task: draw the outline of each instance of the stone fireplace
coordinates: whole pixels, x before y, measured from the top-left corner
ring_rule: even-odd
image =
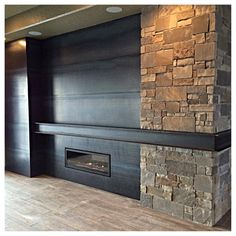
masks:
[[[212,6],[188,5],[184,6],[150,6],[143,9],[141,19],[141,128],[146,129],[181,131],[199,133],[214,133],[230,129],[230,99],[231,43],[230,39],[231,29],[230,6]],[[230,170],[230,147],[219,152],[151,145],[141,145],[141,202],[143,206],[149,207],[180,218],[203,224],[214,225],[230,208],[230,191],[231,187]]]
[[[186,220],[211,226],[217,223],[231,207],[231,18],[231,7],[226,5],[175,5],[143,6],[141,12],[97,25],[42,40],[27,38],[6,44],[6,169],[32,177],[42,174],[50,175],[94,187],[140,200],[143,206]]]

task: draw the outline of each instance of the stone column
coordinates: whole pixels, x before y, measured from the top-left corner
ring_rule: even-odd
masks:
[[[231,21],[230,6],[203,6],[195,5],[177,6],[148,6],[143,9],[141,19],[141,128],[147,129],[194,132],[213,133],[230,129],[230,42],[230,27]],[[141,150],[141,204],[180,218],[208,225],[214,225],[230,208],[230,149],[218,152],[146,145],[142,145]]]

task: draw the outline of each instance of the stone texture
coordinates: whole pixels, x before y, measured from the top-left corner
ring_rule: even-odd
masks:
[[[179,112],[179,103],[177,102],[166,102],[166,108],[167,112]]]
[[[181,163],[177,161],[171,161],[167,160],[166,162],[167,166],[167,171],[170,173],[179,175],[184,176],[194,176],[196,172],[196,165],[191,163]]]
[[[151,53],[146,53],[141,55],[141,68],[146,68],[153,67],[157,65],[156,56],[157,55],[153,52]]]
[[[151,172],[143,170],[141,173],[141,185],[151,186],[155,186],[154,185],[155,174]]]
[[[187,58],[185,59],[181,59],[177,60],[177,66],[189,65],[193,65],[194,63],[194,59],[192,58]]]
[[[153,200],[152,196],[149,195],[142,192],[141,193],[140,199],[142,206],[150,208],[154,207],[153,206]]]
[[[204,44],[196,44],[195,49],[195,58],[197,61],[208,60],[213,60],[215,57],[215,43],[206,43]]]
[[[164,73],[162,74],[158,74],[156,77],[156,84],[158,87],[161,86],[171,86],[172,84],[172,73]]]
[[[156,97],[158,101],[177,101],[186,100],[187,95],[186,92],[186,88],[184,87],[165,87],[161,88],[156,88]]]
[[[192,8],[191,10],[182,12],[177,14],[177,19],[178,21],[183,20],[185,20],[193,17],[194,15],[194,11]]]
[[[148,74],[150,75],[141,76],[141,82],[152,82],[156,80],[156,78],[155,74]]]
[[[209,21],[209,17],[208,14],[204,14],[206,15],[203,15],[196,17],[192,19],[193,33],[194,34],[202,33],[207,32],[208,32]]]
[[[182,131],[191,132],[195,132],[195,118],[193,117],[164,117],[163,120],[163,129],[166,130]]]
[[[176,15],[171,15],[163,17],[157,19],[156,22],[156,29],[157,33],[158,31],[162,31],[168,29],[170,29],[176,27],[177,22],[177,18]]]
[[[171,65],[173,60],[173,50],[171,49],[169,50],[165,50],[156,52],[156,62],[157,64],[155,65],[160,66],[167,65]]]
[[[215,68],[208,68],[206,69],[198,69],[197,72],[197,76],[200,77],[208,77],[216,75],[215,74]]]
[[[172,30],[164,31],[164,36],[163,34],[165,44],[176,43],[174,42],[179,42],[187,40],[190,40],[192,36],[192,28],[191,26],[187,26],[185,27],[177,28]]]
[[[194,181],[194,188],[197,190],[205,192],[212,193],[213,191],[213,178],[210,176],[200,175],[196,175]]]
[[[230,26],[231,22],[230,11],[230,6],[198,5],[179,6],[169,5],[161,5],[157,7],[144,7],[144,19],[142,13],[142,21],[141,42],[141,73],[142,77],[141,88],[141,127],[148,129],[211,133],[225,130],[230,128],[230,109],[231,99],[230,95],[231,69],[231,47]],[[148,206],[179,218],[193,221],[200,224],[213,225],[224,215],[231,206],[230,195],[231,188],[230,169],[230,151],[215,152],[148,145],[142,145],[141,152],[141,192],[149,197],[141,196],[141,201]]]
[[[213,217],[213,213],[212,211],[207,209],[201,208],[197,207],[199,208],[194,208],[193,211],[193,221],[196,222],[203,224],[205,224],[211,226],[214,224]]]
[[[194,190],[189,190],[191,191],[175,188],[173,191],[173,201],[177,202],[186,206],[192,206],[190,207],[194,206],[196,199]]]
[[[174,59],[182,58],[186,58],[193,57],[194,55],[194,42],[192,40],[188,40],[190,41],[186,41],[177,43],[174,44]]]
[[[174,79],[185,78],[192,78],[192,66],[190,65],[186,65],[188,66],[174,67],[173,70],[173,77]]]
[[[183,218],[183,211],[184,213],[183,205],[172,202],[161,198],[156,196],[154,196],[153,201],[153,208],[162,212],[167,213],[173,216],[177,216],[178,217]]]

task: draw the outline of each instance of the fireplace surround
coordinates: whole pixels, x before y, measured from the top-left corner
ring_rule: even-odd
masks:
[[[141,15],[133,16],[41,41],[26,38],[26,48],[20,47],[17,41],[6,45],[6,168],[29,176],[34,176],[44,173],[138,199],[144,207],[149,207],[185,220],[213,226],[231,208],[230,135],[230,87],[231,75],[230,6],[201,6],[195,5],[177,6],[144,6]],[[72,152],[81,157],[87,157],[91,159],[91,155],[104,155],[103,159],[109,162],[106,171],[88,171],[88,160],[79,167],[71,168],[74,163],[65,161],[65,157],[73,157]],[[17,143],[23,137],[22,142]]]

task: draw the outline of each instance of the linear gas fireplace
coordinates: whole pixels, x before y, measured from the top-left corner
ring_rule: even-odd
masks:
[[[72,168],[93,173],[108,176],[110,176],[110,156],[109,154],[105,154],[92,152],[84,151],[75,149],[65,148],[65,166],[69,168]]]

